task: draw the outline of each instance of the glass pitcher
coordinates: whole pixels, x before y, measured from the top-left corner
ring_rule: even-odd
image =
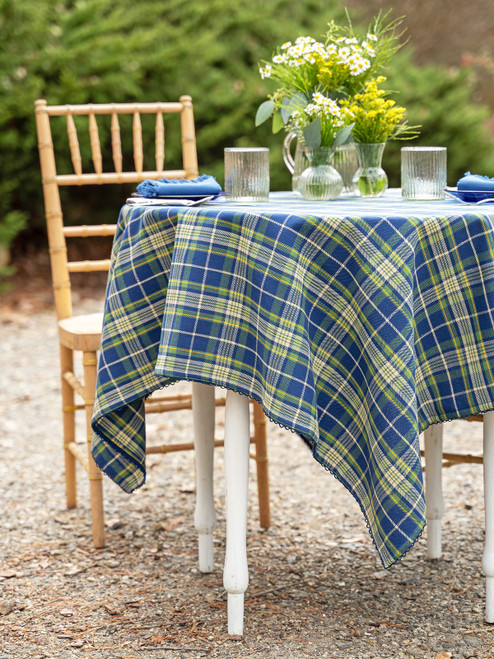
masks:
[[[341,145],[334,148],[333,166],[339,173],[343,180],[343,189],[340,195],[354,195],[354,190],[352,182],[359,165],[357,150],[354,143]],[[297,140],[295,150],[295,155],[292,157],[292,143],[296,136],[295,132],[291,132],[286,135],[283,144],[283,159],[285,164],[292,175],[292,190],[298,193],[298,183],[300,175],[311,164],[307,158],[304,145]]]
[[[292,191],[299,193],[298,192],[298,183],[300,175],[310,164],[305,152],[305,148],[297,139],[295,150],[295,155],[293,158],[291,149],[292,143],[296,136],[295,132],[289,132],[286,136],[283,142],[283,159],[286,166],[292,175]]]

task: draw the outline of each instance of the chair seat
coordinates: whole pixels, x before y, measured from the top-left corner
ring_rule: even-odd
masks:
[[[103,321],[103,313],[90,314],[75,316],[61,320],[58,324],[59,330],[59,335],[61,343],[72,350],[85,351],[96,351],[100,348],[101,333]]]

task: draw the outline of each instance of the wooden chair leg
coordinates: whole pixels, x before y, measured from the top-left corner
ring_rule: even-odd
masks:
[[[424,431],[425,467],[425,485],[426,507],[427,539],[427,559],[439,559],[442,553],[441,542],[441,527],[443,512],[442,481],[442,470],[443,428],[442,424],[435,424]]]
[[[77,504],[76,479],[76,461],[75,457],[67,447],[75,441],[75,403],[74,390],[66,380],[62,377],[61,381],[62,403],[63,429],[65,472],[66,503],[68,508],[75,508]],[[73,372],[73,351],[66,347],[61,345],[60,348],[60,355],[61,375],[67,372]]]
[[[91,453],[91,441],[92,437],[91,420],[93,412],[97,370],[97,356],[95,352],[85,351],[83,355],[85,401],[88,459],[88,467],[92,520],[93,541],[96,548],[105,547],[104,515],[103,500],[102,473],[95,463]]]
[[[253,407],[254,433],[256,450],[255,457],[256,461],[260,527],[267,528],[271,525],[270,506],[269,477],[269,468],[267,446],[267,431],[266,433],[267,418],[264,413],[261,404],[254,400]]]

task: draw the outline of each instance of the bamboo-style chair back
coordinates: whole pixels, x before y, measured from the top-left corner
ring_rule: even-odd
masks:
[[[169,178],[194,178],[198,176],[198,165],[192,100],[190,96],[181,96],[178,102],[149,103],[64,105],[48,105],[45,100],[36,100],[35,109],[42,180],[55,301],[58,320],[72,316],[70,273],[104,271],[109,269],[109,259],[69,262],[67,252],[66,238],[80,237],[113,236],[116,228],[116,224],[73,226],[64,226],[60,189],[64,186],[74,186],[137,183],[146,179]],[[180,114],[180,122],[182,153],[182,169],[165,169],[165,124],[164,115]],[[55,117],[65,117],[73,173],[63,174],[58,173],[50,120]],[[142,115],[155,115],[155,160],[153,169],[145,169],[143,142]],[[122,115],[132,115],[133,170],[123,170],[122,139],[120,121]],[[110,132],[113,167],[112,171],[104,171],[102,150],[98,120],[105,115],[111,118]],[[89,141],[93,171],[83,171],[83,160],[81,156],[80,139]],[[80,136],[74,117],[88,117],[88,135]]]

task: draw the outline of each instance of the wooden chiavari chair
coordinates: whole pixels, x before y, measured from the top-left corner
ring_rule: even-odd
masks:
[[[102,547],[105,543],[102,475],[91,456],[91,421],[96,383],[97,357],[101,336],[102,314],[75,315],[70,276],[74,273],[88,273],[109,270],[110,259],[99,260],[69,261],[66,239],[113,236],[117,225],[64,226],[60,187],[136,183],[146,179],[171,178],[195,178],[198,174],[197,154],[192,99],[183,95],[178,102],[113,104],[59,105],[50,106],[44,99],[35,102],[36,122],[54,294],[59,331],[66,497],[68,508],[77,506],[76,487],[76,462],[82,463],[89,476],[93,537],[95,547]],[[255,456],[257,467],[261,527],[270,526],[268,467],[266,444],[266,419],[259,404],[253,402]],[[165,116],[168,123],[169,115],[179,115],[182,151],[182,168],[165,169]],[[51,121],[58,117],[65,117],[73,173],[58,174]],[[151,397],[145,413],[162,413],[192,409],[192,395]],[[155,167],[149,170],[144,168],[143,132],[141,118],[145,115],[155,115]],[[132,115],[133,168],[129,171],[123,167],[121,119],[123,115]],[[113,171],[104,171],[105,161],[98,122],[106,115],[109,121]],[[80,135],[76,123],[84,116],[89,128],[85,137],[89,142],[93,172],[84,172]],[[147,447],[146,453],[162,453],[194,449],[194,442]],[[75,413],[79,410],[86,410],[86,444],[76,441]],[[74,366],[74,353],[82,353],[83,379],[76,377]],[[75,394],[82,398],[82,404],[75,404]],[[215,405],[224,404],[224,399],[218,398]]]

